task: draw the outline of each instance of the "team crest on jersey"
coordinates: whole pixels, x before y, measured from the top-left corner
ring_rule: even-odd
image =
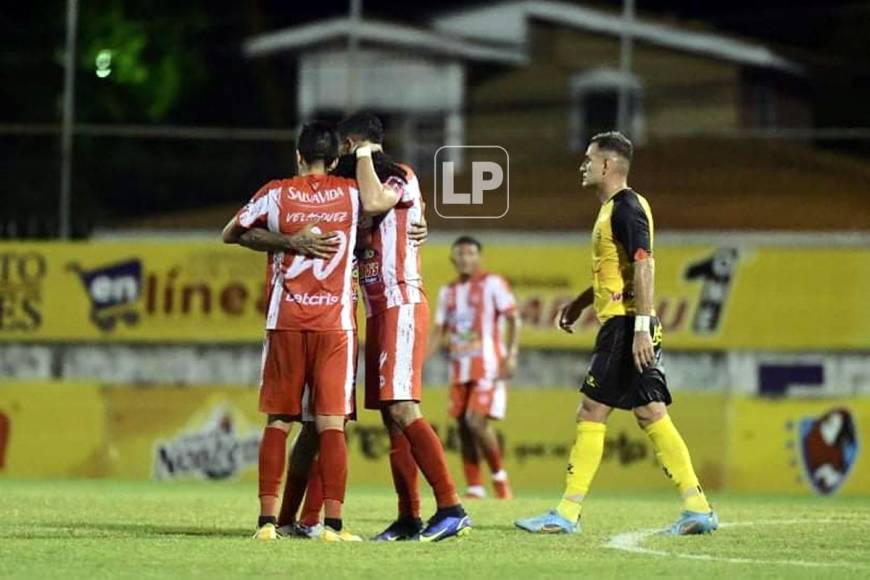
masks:
[[[78,275],[91,304],[89,319],[100,330],[107,332],[113,331],[120,321],[129,326],[138,324],[140,317],[137,304],[142,293],[143,281],[141,260],[136,259],[127,260],[85,271],[78,263],[69,263],[66,269]]]
[[[835,493],[847,480],[856,462],[859,449],[856,423],[850,410],[846,408],[834,408],[817,417],[803,417],[792,427],[797,429],[797,440],[795,446],[807,482],[815,492],[821,495],[830,495]]]
[[[211,480],[223,480],[236,475],[245,469],[256,466],[258,459],[261,432],[256,426],[247,423],[242,414],[228,407],[218,406],[212,411],[203,424],[187,429],[172,440],[158,441],[155,447],[154,466],[154,474],[157,479],[174,479],[196,477]]]
[[[360,283],[364,285],[374,284],[380,282],[381,276],[379,254],[374,248],[368,247],[361,251],[360,258],[359,269]]]

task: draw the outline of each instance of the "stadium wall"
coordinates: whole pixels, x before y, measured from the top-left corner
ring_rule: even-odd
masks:
[[[168,480],[197,479],[216,481],[255,478],[262,419],[255,390],[232,387],[144,387],[57,382],[51,383],[6,383],[0,386],[0,478],[79,478],[100,477]],[[709,490],[760,491],[828,495],[836,493],[857,495],[870,494],[870,462],[860,453],[859,442],[870,435],[870,398],[828,398],[811,400],[769,399],[713,393],[683,393],[670,409],[692,451],[695,468]],[[512,480],[519,490],[552,489],[562,480],[572,435],[577,395],[569,389],[512,389],[507,420],[496,425]],[[672,486],[659,468],[649,442],[628,413],[616,413],[608,425],[604,460],[595,485],[608,489],[665,490]],[[389,440],[376,412],[360,412],[360,421],[349,426],[350,483],[389,485]],[[444,442],[453,473],[460,473],[457,433],[446,413],[446,388],[428,390],[423,407]]]

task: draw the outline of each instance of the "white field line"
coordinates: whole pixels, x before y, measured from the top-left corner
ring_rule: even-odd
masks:
[[[787,565],[818,568],[823,567],[842,567],[854,569],[865,569],[869,567],[861,564],[845,562],[822,562],[798,560],[785,560],[737,558],[708,555],[689,554],[672,551],[658,550],[645,547],[641,544],[648,538],[659,533],[662,529],[643,529],[618,534],[612,537],[604,546],[608,548],[621,550],[632,553],[660,556],[670,556],[693,560],[712,561],[741,564]],[[772,525],[788,525],[814,523],[819,524],[835,523],[830,519],[796,519],[792,520],[776,520],[749,522],[721,523],[720,528],[730,527]]]

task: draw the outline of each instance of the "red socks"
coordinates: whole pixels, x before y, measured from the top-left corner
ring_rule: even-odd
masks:
[[[422,416],[404,429],[404,434],[410,443],[411,451],[416,462],[428,482],[434,491],[438,508],[444,508],[459,505],[460,501],[446,463],[443,446],[429,423]]]
[[[483,450],[485,458],[492,474],[498,474],[502,469],[502,459],[500,450],[497,448]]]
[[[465,459],[463,461],[463,470],[468,487],[477,486],[482,486],[483,483],[480,464],[476,462],[472,462]]]
[[[320,454],[319,458],[320,470],[323,481],[323,495],[325,500],[331,500],[340,504],[344,501],[347,477],[347,446],[344,432],[336,429],[328,429],[320,433]],[[328,517],[334,517],[328,513]],[[327,503],[328,509],[331,504]]]
[[[259,451],[259,496],[261,500],[261,515],[268,516],[274,516],[277,511],[277,503],[286,461],[286,447],[287,432],[273,427],[265,427]]]
[[[399,518],[407,517],[420,518],[420,501],[417,464],[412,453],[411,445],[406,436],[402,432],[397,433],[390,430],[391,447],[390,454],[390,463],[394,485],[398,498],[398,512]]]
[[[320,520],[320,513],[324,503],[323,479],[322,478],[319,459],[315,459],[311,467],[307,484],[307,490],[301,518],[302,523],[311,526],[316,525]]]

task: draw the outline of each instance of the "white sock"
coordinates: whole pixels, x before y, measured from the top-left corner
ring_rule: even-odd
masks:
[[[467,487],[466,494],[481,497],[486,497],[486,492],[485,488],[481,485],[473,485]]]
[[[502,469],[492,475],[492,480],[495,482],[502,482],[507,481],[508,477],[507,472],[503,469]]]

